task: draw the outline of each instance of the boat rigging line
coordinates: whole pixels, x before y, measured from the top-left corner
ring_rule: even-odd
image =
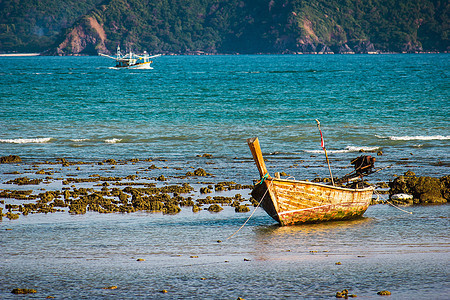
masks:
[[[377,201],[380,196],[382,200],[388,204],[401,211],[412,215],[413,213],[400,208],[390,201],[384,198],[380,193],[375,190],[374,189],[374,193],[377,194]]]
[[[237,230],[231,235],[225,240],[227,240],[231,239],[234,235],[236,235],[247,223],[256,211],[264,199],[264,198],[269,190],[272,186],[273,181],[271,180],[270,186],[269,186],[261,199],[258,204],[255,208],[251,214],[247,219],[241,226],[241,227]],[[256,183],[256,185],[261,184],[263,184],[265,180],[269,177],[268,173],[266,173],[261,179],[261,180]]]
[[[326,147],[325,149],[324,141],[322,133],[320,126],[320,123],[318,119],[315,119],[315,120],[317,123],[318,128],[320,133],[321,139],[321,146],[323,149],[325,153],[326,159],[328,166],[329,171],[333,187],[334,186],[335,186],[333,177],[332,172],[330,166],[329,160],[327,154]]]

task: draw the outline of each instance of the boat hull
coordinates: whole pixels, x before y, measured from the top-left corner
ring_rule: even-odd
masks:
[[[264,210],[274,219],[282,225],[288,225],[350,219],[362,216],[369,206],[372,199],[373,188],[355,189],[342,188],[304,181],[287,180],[272,178],[268,178],[262,183],[256,186],[251,195],[258,201],[262,200],[261,205]]]
[[[117,65],[114,67],[110,67],[110,69],[145,69],[153,69],[153,67],[151,67],[151,62],[146,62],[148,63],[140,63],[138,64],[125,66]]]

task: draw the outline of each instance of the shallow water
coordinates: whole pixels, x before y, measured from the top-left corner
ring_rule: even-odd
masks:
[[[394,299],[411,299],[420,294],[422,298],[444,299],[450,290],[448,279],[449,261],[449,206],[410,207],[411,215],[386,205],[370,206],[364,218],[352,221],[285,227],[278,227],[260,208],[240,232],[227,240],[243,223],[249,214],[236,214],[229,207],[217,215],[204,211],[194,214],[186,210],[175,216],[142,213],[105,215],[90,213],[83,215],[54,214],[22,216],[19,221],[4,220],[0,223],[2,248],[0,261],[3,277],[0,284],[0,298],[5,299],[17,299],[9,292],[16,287],[36,288],[39,292],[29,298],[52,296],[65,299],[96,298],[196,299],[200,297],[207,299],[270,299],[289,298],[332,299],[337,291],[346,289],[364,299],[375,299],[380,290],[390,290]],[[102,289],[114,285],[119,288],[113,290]],[[159,293],[163,289],[168,290],[166,294]],[[138,262],[138,258],[146,260]]]

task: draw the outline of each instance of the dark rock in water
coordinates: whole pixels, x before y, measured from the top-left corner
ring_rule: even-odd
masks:
[[[19,218],[19,214],[16,214],[11,212],[7,212],[5,216],[7,216],[5,217],[11,220],[14,220]]]
[[[200,168],[199,168],[195,170],[194,173],[195,176],[207,176],[212,174],[207,173],[204,169]]]
[[[391,295],[391,292],[387,291],[388,290],[384,290],[376,293],[379,295],[386,296],[387,296]]]
[[[409,171],[403,176],[399,176],[393,181],[389,183],[390,190],[389,191],[390,197],[395,194],[409,194],[413,196],[413,204],[429,204],[445,203],[449,200],[450,178],[448,175],[441,178],[425,177],[417,177],[413,172]]]
[[[443,198],[447,200],[447,203],[450,199],[450,175],[448,175],[440,178],[441,186],[441,193]]]
[[[28,289],[16,288],[11,291],[11,293],[16,294],[24,294],[37,293],[37,290],[33,289]]]
[[[20,157],[16,155],[10,155],[8,156],[0,157],[0,163],[17,163],[22,161]]]
[[[113,290],[119,288],[116,286],[111,286],[102,288],[103,289]]]
[[[18,178],[9,181],[5,183],[8,184],[25,185],[37,185],[39,184],[44,180],[40,179],[30,179],[27,177],[20,177],[22,178]]]
[[[200,193],[203,194],[212,193],[212,191],[207,187],[203,187],[201,188],[200,189]]]
[[[353,294],[349,294],[347,289],[345,289],[341,292],[336,292],[336,298],[343,298],[347,299],[353,297],[357,297],[357,295]]]
[[[219,205],[215,204],[214,204],[212,205],[208,208],[208,211],[213,212],[219,212],[224,209]]]
[[[249,207],[244,205],[240,205],[236,207],[235,208],[235,212],[240,213],[245,213],[250,211]]]
[[[181,209],[178,205],[171,203],[166,203],[163,208],[162,211],[164,214],[176,214],[180,212],[181,210]]]

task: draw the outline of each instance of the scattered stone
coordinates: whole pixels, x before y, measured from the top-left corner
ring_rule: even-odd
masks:
[[[7,181],[6,184],[27,185],[37,185],[39,184],[44,180],[40,179],[30,179],[27,177],[20,177],[22,178],[17,178],[13,180]]]
[[[415,174],[413,171],[409,170],[407,171],[406,171],[404,175],[407,176],[411,177],[416,175]]]
[[[212,191],[207,187],[203,187],[201,188],[200,189],[200,193],[203,194],[212,193]]]
[[[119,288],[116,286],[110,286],[108,287],[101,288],[104,289],[107,290],[105,289],[113,290]]]
[[[17,163],[22,162],[21,158],[19,156],[15,155],[8,155],[10,156],[6,156],[0,157],[0,164],[5,163]]]
[[[200,168],[199,168],[195,170],[194,173],[195,176],[207,176],[212,174],[207,173],[204,169]]]
[[[37,293],[37,290],[33,289],[29,289],[18,288],[11,290],[11,293],[16,294],[24,294]]]
[[[162,211],[164,214],[176,214],[180,212],[181,210],[181,208],[177,205],[173,203],[166,203],[163,208]]]
[[[387,296],[391,295],[391,292],[386,290],[381,291],[377,292],[377,294],[383,296]]]
[[[19,214],[16,214],[11,212],[7,212],[5,216],[7,216],[5,217],[11,220],[15,220],[19,218]]]
[[[235,207],[235,212],[238,213],[245,213],[250,211],[250,208],[248,206],[242,205],[238,205],[240,206]]]
[[[211,205],[208,209],[208,211],[213,212],[219,212],[223,210],[224,209],[220,206],[216,204]]]
[[[353,297],[357,297],[357,295],[355,294],[349,294],[347,289],[345,289],[341,292],[336,292],[336,298],[343,298],[347,299]]]

